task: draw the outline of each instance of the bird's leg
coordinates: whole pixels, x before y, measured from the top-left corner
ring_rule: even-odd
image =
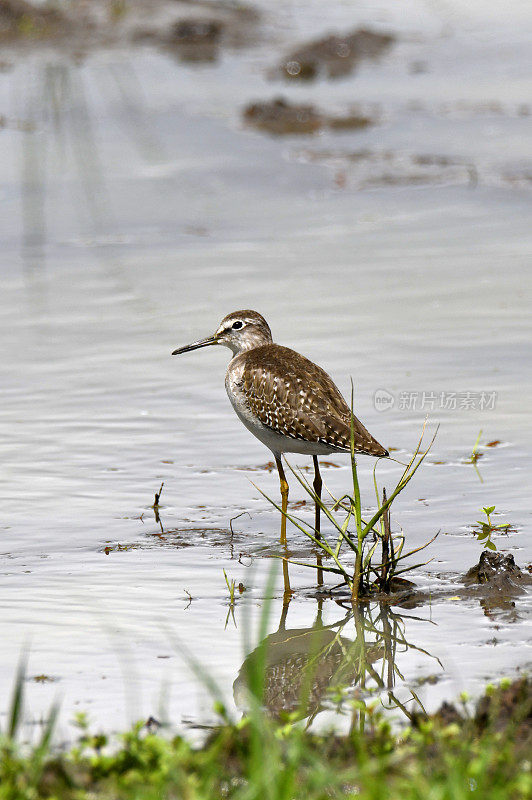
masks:
[[[280,482],[280,488],[282,503],[281,535],[280,539],[281,543],[286,546],[287,541],[286,534],[286,517],[288,506],[288,495],[289,489],[282,463],[281,458],[275,455],[276,465],[278,470]]]
[[[288,493],[289,489],[282,463],[281,457],[276,455],[275,459],[279,475],[282,504],[281,535],[280,540],[282,545],[286,548],[287,541],[286,532],[286,517],[288,506]],[[288,568],[288,564],[285,558],[283,558],[284,601],[284,605],[287,605],[291,596],[291,592]]]
[[[322,481],[319,469],[319,464],[317,456],[313,455],[314,471],[314,480],[313,485],[314,491],[318,499],[321,500]],[[315,503],[315,526],[316,538],[320,540],[320,507],[317,501]]]
[[[313,456],[314,470],[314,480],[313,485],[314,491],[318,499],[321,500],[322,481],[320,472],[318,459],[316,455]],[[317,541],[321,538],[320,529],[320,505],[316,499],[315,506],[315,533]],[[317,554],[317,582],[319,586],[323,585],[323,575],[321,554]]]

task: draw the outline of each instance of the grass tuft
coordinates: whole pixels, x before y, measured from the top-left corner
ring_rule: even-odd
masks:
[[[427,447],[423,449],[427,421],[425,420],[420,437],[411,458],[390,494],[383,488],[381,496],[377,483],[375,470],[373,475],[378,508],[367,522],[362,516],[362,506],[355,449],[353,411],[351,421],[351,470],[352,490],[338,498],[329,491],[332,507],[318,496],[302,471],[289,467],[292,473],[310,498],[315,503],[332,526],[336,540],[327,537],[322,530],[320,534],[308,522],[281,508],[275,501],[259,489],[260,493],[315,545],[326,563],[320,560],[320,570],[341,576],[343,584],[348,586],[353,602],[380,593],[389,593],[397,583],[397,578],[422,564],[404,565],[405,560],[428,546],[438,534],[421,547],[404,552],[405,538],[403,533],[394,536],[391,527],[391,508],[393,503],[410,482],[430,451],[438,431],[438,426]],[[293,563],[316,570],[315,564],[287,559]]]

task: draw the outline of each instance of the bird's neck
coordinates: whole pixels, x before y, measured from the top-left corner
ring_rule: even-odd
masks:
[[[238,342],[228,342],[227,345],[231,350],[233,354],[233,358],[243,353],[268,344],[272,344],[271,338],[267,337],[260,331],[254,332],[249,331],[245,337],[241,337]]]

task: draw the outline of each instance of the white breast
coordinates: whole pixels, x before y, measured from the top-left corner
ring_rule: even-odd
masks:
[[[277,456],[285,452],[312,455],[327,455],[335,452],[334,448],[330,448],[323,444],[310,442],[280,435],[264,425],[253,414],[248,406],[245,394],[238,386],[241,381],[242,367],[238,362],[234,365],[232,361],[227,371],[225,382],[226,390],[231,403],[237,415],[246,428]]]

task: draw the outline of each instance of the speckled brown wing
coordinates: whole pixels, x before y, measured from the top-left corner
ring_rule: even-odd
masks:
[[[267,344],[243,354],[245,360],[239,387],[244,394],[251,411],[265,426],[278,433],[296,439],[325,444],[342,452],[350,449],[350,410],[335,384],[323,369],[291,349],[275,344]],[[378,443],[355,416],[355,451],[376,456],[386,456],[389,452]]]

